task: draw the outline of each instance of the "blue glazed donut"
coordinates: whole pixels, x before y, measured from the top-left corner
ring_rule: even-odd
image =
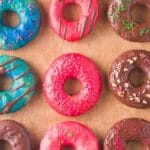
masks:
[[[16,57],[4,55],[1,55],[0,58],[0,75],[5,75],[10,78],[12,79],[12,83],[9,89],[5,91],[0,91],[0,114],[3,114],[15,112],[20,109],[28,103],[35,92],[35,85],[36,83],[35,78],[29,67],[26,63],[26,62]]]
[[[40,11],[36,2],[34,1],[36,0],[0,0],[0,48],[4,50],[13,50],[18,49],[24,46],[28,43],[34,39],[38,32],[40,27]],[[11,11],[16,13],[19,17],[20,22],[19,23],[16,27],[10,27],[4,24],[3,21],[3,14],[8,11]]]

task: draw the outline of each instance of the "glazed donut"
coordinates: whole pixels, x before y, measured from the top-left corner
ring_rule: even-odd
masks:
[[[108,13],[108,17],[110,21],[112,27],[117,34],[121,37],[125,39],[130,41],[141,42],[146,42],[150,41],[150,18],[147,19],[149,20],[142,23],[141,23],[134,21],[130,13],[131,13],[131,9],[136,5],[143,5],[147,7],[150,11],[150,1],[148,0],[112,0],[111,4],[110,5]]]
[[[35,92],[35,78],[26,62],[16,57],[4,55],[1,55],[0,58],[0,73],[1,75],[5,75],[12,79],[12,83],[10,88],[8,90],[4,91],[0,91],[0,114],[10,113],[15,112],[23,107],[23,106],[27,104]]]
[[[122,55],[115,60],[111,68],[109,76],[109,84],[111,89],[117,98],[119,98],[120,101],[126,105],[131,107],[142,108],[150,107],[150,52],[142,50],[132,50],[122,54]],[[134,87],[130,81],[130,75],[135,68],[140,68],[145,74],[147,76],[147,80],[146,81],[142,86],[138,87]]]
[[[66,147],[73,147],[73,149],[88,150],[100,150],[98,145],[98,141],[94,134],[85,126],[79,123],[68,121],[70,122],[66,122],[60,123],[53,127],[49,129],[49,130],[44,137],[41,142],[40,146],[40,150],[61,150]]]
[[[13,50],[18,49],[24,46],[28,43],[34,39],[38,32],[40,27],[40,12],[36,2],[34,1],[36,0],[20,0],[22,1],[16,0],[1,0],[0,3],[0,48],[4,50]],[[19,24],[15,27],[11,27],[4,25],[3,20],[3,14],[8,11],[11,11],[16,13],[19,17],[20,21]]]
[[[99,18],[100,14],[100,10],[98,0],[65,0],[59,1],[61,0],[54,0],[51,2],[50,13],[49,12],[50,19],[50,23],[55,32],[61,37],[66,40],[71,41],[75,41],[80,39],[88,34],[96,24]],[[82,15],[79,19],[75,21],[71,21],[67,20],[64,16],[64,10],[70,3],[74,3],[81,6],[82,11]]]
[[[130,118],[132,119],[125,119],[115,124],[109,131],[105,139],[104,144],[104,150],[126,150],[126,144],[131,141],[138,141],[144,144],[147,148],[147,150],[149,150],[150,148],[150,122],[146,121],[142,119]]]
[[[54,61],[50,66],[44,77],[43,89],[44,95],[49,105],[62,115],[71,116],[75,116],[83,114],[89,110],[95,105],[99,98],[101,94],[102,90],[102,80],[101,75],[96,66],[91,60],[84,56],[80,54],[74,53],[70,53],[61,56]],[[78,80],[80,82],[81,86],[82,87],[80,92],[79,93],[72,96],[67,94],[64,90],[63,88],[66,81],[70,79],[70,78],[74,78]]]
[[[31,150],[31,146],[29,137],[27,132],[25,128],[20,124],[14,121],[10,120],[6,120],[4,121],[0,121],[0,140],[3,140],[8,142],[11,147],[11,150]]]

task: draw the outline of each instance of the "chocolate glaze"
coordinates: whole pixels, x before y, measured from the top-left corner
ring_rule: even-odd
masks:
[[[28,134],[27,133],[27,132],[23,126],[16,122],[11,120],[7,120],[3,121],[0,121],[0,140],[2,140],[6,141],[10,144],[11,148],[11,150],[31,150],[31,146]]]
[[[141,108],[145,108],[150,107],[150,52],[142,50],[132,50],[122,54],[122,55],[115,60],[111,68],[109,76],[109,85],[111,89],[117,98],[123,103],[128,106],[132,107]],[[140,68],[145,74],[147,77],[146,81],[145,82],[142,86],[138,87],[134,87],[130,81],[130,75],[133,70],[137,68]]]
[[[129,119],[125,119],[115,124],[109,131],[105,139],[104,144],[104,150],[126,150],[126,144],[131,141],[138,141],[144,144],[147,148],[147,150],[150,150],[150,122],[146,121],[142,119],[136,118],[131,118]]]
[[[108,13],[108,17],[112,27],[117,34],[121,37],[125,39],[130,41],[141,42],[146,42],[150,41],[150,18],[145,22],[141,23],[134,21],[132,17],[131,16],[130,12],[134,5],[138,4],[139,5],[143,5],[147,7],[150,11],[150,1],[148,0],[112,0],[112,1],[109,7]]]

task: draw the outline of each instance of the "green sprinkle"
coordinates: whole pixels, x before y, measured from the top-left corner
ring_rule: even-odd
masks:
[[[126,6],[122,4],[121,6],[117,6],[114,8],[114,12],[112,11],[109,12],[108,15],[112,21],[116,21],[120,19],[121,15],[121,12],[127,10],[127,7]]]
[[[127,10],[127,6],[126,6],[122,4],[121,6],[117,6],[116,5],[115,10],[120,13],[122,11],[123,11]]]
[[[73,137],[73,134],[70,130],[67,134],[68,137],[71,138]]]
[[[145,36],[145,34],[150,32],[150,28],[142,28],[140,31],[140,35],[143,36]]]
[[[108,13],[108,17],[114,22],[118,20],[120,17],[118,14],[114,14],[112,11]]]
[[[132,0],[122,0],[122,2],[130,2]]]
[[[136,24],[134,22],[130,22],[127,20],[122,20],[123,26],[126,28],[124,29],[131,30],[135,27]]]

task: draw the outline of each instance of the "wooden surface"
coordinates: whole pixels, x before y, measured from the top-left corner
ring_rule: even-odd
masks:
[[[108,5],[108,1],[106,0],[101,1],[102,10],[103,14],[101,19],[90,35],[83,39],[78,42],[70,43],[60,38],[55,34],[51,28],[48,23],[48,13],[50,2],[50,0],[37,0],[38,3],[41,10],[42,18],[42,23],[40,31],[37,37],[29,44],[25,47],[19,50],[14,52],[10,52],[0,51],[0,54],[6,54],[10,55],[17,56],[27,61],[31,66],[36,76],[37,80],[37,91],[31,103],[21,110],[15,113],[6,115],[1,115],[0,120],[8,119],[12,119],[17,121],[21,123],[26,127],[29,132],[31,139],[33,150],[38,150],[39,145],[41,139],[46,132],[50,126],[62,121],[71,120],[78,121],[86,125],[91,128],[98,138],[101,144],[108,130],[115,122],[128,117],[139,117],[150,121],[150,109],[136,109],[130,108],[122,104],[115,98],[110,90],[109,90],[107,82],[107,75],[110,67],[115,58],[124,51],[132,49],[141,49],[150,50],[150,43],[135,43],[126,41],[122,39],[116,34],[113,31],[108,21],[106,16],[106,12]],[[42,82],[43,76],[52,61],[59,56],[65,53],[69,53],[70,52],[75,52],[83,54],[91,58],[98,65],[101,70],[103,74],[104,84],[104,88],[102,96],[97,105],[89,112],[84,115],[78,117],[72,118],[61,116],[48,106],[44,99],[42,95]],[[129,149],[133,149],[132,145]]]

